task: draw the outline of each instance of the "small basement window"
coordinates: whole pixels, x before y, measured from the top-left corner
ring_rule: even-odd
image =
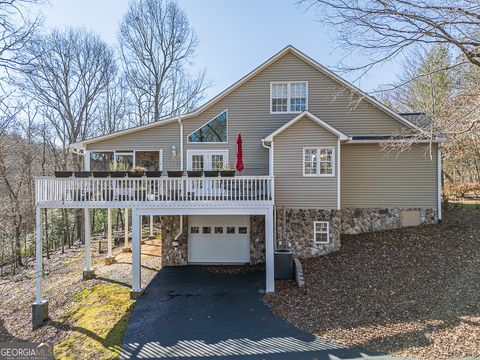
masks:
[[[314,243],[317,244],[328,244],[329,242],[329,222],[323,221],[316,221],[318,222],[314,222]]]

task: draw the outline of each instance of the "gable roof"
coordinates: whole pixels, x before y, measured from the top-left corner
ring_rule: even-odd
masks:
[[[286,54],[290,52],[335,81],[348,88],[374,106],[378,108],[386,113],[396,120],[407,126],[420,131],[421,129],[408,120],[358,88],[342,78],[290,44],[256,68],[194,111],[181,116],[182,119],[187,119],[198,115],[231,93],[259,73]],[[152,123],[135,127],[109,134],[89,139],[70,145],[71,148],[82,148],[87,144],[104,140],[134,132],[143,130],[177,121],[180,117],[176,116],[167,118]]]
[[[273,138],[287,129],[303,118],[307,117],[330,132],[338,136],[339,140],[348,140],[349,138],[348,136],[329,124],[308,111],[304,111],[298,115],[294,118],[285,124],[263,139],[264,141],[269,142],[273,141]]]

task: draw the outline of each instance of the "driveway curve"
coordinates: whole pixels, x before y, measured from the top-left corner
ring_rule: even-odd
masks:
[[[138,299],[132,312],[124,338],[121,358],[164,359],[214,359],[218,360],[235,359],[266,359],[290,360],[303,359],[347,359],[364,358],[367,354],[364,350],[343,348],[335,344],[326,342],[311,334],[303,332],[274,315],[261,299],[265,276],[263,272],[247,272],[236,274],[212,273],[204,266],[187,266],[185,267],[164,267],[145,289],[145,293]]]

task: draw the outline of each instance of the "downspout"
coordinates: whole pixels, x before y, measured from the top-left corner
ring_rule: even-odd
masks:
[[[174,247],[178,247],[180,244],[178,240],[182,234],[183,232],[183,215],[180,215],[180,230],[178,234],[177,234],[172,242],[172,244]]]
[[[178,113],[178,120],[177,118],[180,128],[180,170],[183,171],[184,169],[184,165],[183,167],[184,162],[184,158],[183,143],[184,142],[183,135],[183,124],[181,118],[180,113]],[[178,240],[183,233],[183,215],[180,215],[180,228],[178,234],[177,234],[172,242],[173,247],[178,247],[180,244]]]
[[[262,139],[262,145],[263,147],[268,149],[269,151],[269,175],[272,176],[273,176],[273,147],[274,145],[272,140],[270,146],[266,145],[265,139]]]

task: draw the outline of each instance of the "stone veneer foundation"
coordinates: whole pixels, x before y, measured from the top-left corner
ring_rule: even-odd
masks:
[[[295,255],[301,257],[311,257],[320,255],[341,249],[340,248],[341,211],[336,210],[306,209],[293,209],[289,208],[285,209],[285,227],[283,227],[283,214],[284,212],[282,208],[277,208],[276,214],[277,218],[276,225],[277,223],[277,247],[290,247]],[[328,244],[314,244],[314,221],[329,221],[330,241]],[[285,228],[285,234],[282,233]]]
[[[276,211],[276,248],[290,247],[295,255],[304,258],[322,255],[339,250],[341,245],[340,234],[354,234],[402,228],[402,211],[420,210],[420,224],[433,224],[437,222],[437,213],[436,209],[427,208],[423,209],[399,208],[348,208],[340,210],[305,209],[285,209],[285,234],[283,234],[283,209],[279,206]],[[180,216],[162,216],[162,265],[167,266],[179,266],[188,264],[188,216],[184,216],[183,225],[183,232],[179,239],[179,247],[172,246],[173,238],[178,234],[180,226]],[[250,216],[250,264],[256,264],[265,262],[265,216]],[[329,221],[330,239],[329,244],[315,244],[313,238],[313,225],[315,221]]]
[[[178,240],[179,246],[176,247],[172,245],[175,237],[179,232],[180,226],[180,216],[161,216],[162,228],[162,266],[180,266],[188,264],[188,216],[183,216],[183,232]]]
[[[436,209],[426,208],[422,209],[416,208],[392,208],[388,209],[380,208],[347,208],[342,210],[342,223],[341,232],[345,234],[354,234],[387,230],[401,228],[402,226],[402,211],[409,211],[416,210],[420,212],[420,224],[433,224],[437,222],[437,213]]]

